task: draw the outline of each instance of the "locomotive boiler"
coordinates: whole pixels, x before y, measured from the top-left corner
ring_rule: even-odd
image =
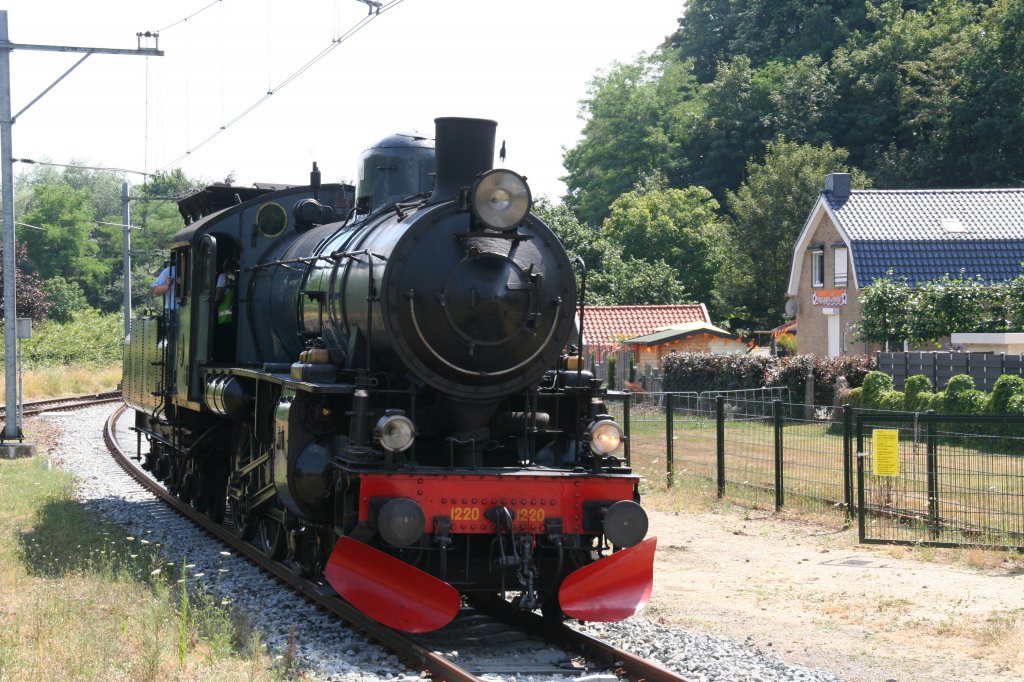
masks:
[[[363,152],[357,185],[322,183],[315,163],[308,185],[287,187],[209,187],[178,204],[187,225],[171,241],[177,308],[135,318],[125,351],[124,399],[136,412],[136,428],[150,442],[144,465],[179,496],[301,572],[320,577],[355,606],[387,625],[414,632],[439,628],[455,617],[463,593],[511,593],[519,607],[584,619],[618,621],[645,605],[651,590],[655,539],[645,539],[648,519],[639,504],[638,479],[617,454],[626,435],[608,411],[602,386],[583,366],[576,342],[578,299],[573,263],[552,230],[533,214],[527,179],[507,169],[494,169],[495,121],[440,117],[433,141],[408,134],[389,137]]]

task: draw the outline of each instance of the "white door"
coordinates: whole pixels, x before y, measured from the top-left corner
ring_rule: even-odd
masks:
[[[827,315],[828,325],[828,353],[829,357],[836,357],[840,355],[841,351],[841,339],[840,316],[837,310],[837,314]]]

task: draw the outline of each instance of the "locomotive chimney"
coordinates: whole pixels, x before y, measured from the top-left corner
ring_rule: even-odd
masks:
[[[434,188],[429,203],[434,204],[455,198],[461,188],[471,186],[479,174],[493,168],[496,122],[491,120],[453,117],[435,118],[435,147],[436,169]]]

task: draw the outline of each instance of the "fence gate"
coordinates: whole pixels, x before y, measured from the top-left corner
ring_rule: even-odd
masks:
[[[855,410],[857,506],[860,541],[865,543],[916,544],[947,547],[990,546],[1024,548],[1024,417],[987,417],[925,413],[883,413]]]

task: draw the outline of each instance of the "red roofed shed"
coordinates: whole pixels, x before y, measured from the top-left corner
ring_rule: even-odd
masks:
[[[622,341],[645,335],[670,326],[693,322],[711,323],[706,306],[701,304],[675,305],[601,306],[588,306],[584,309],[583,332],[584,354],[593,353],[596,361],[603,362],[606,355],[619,349]]]

